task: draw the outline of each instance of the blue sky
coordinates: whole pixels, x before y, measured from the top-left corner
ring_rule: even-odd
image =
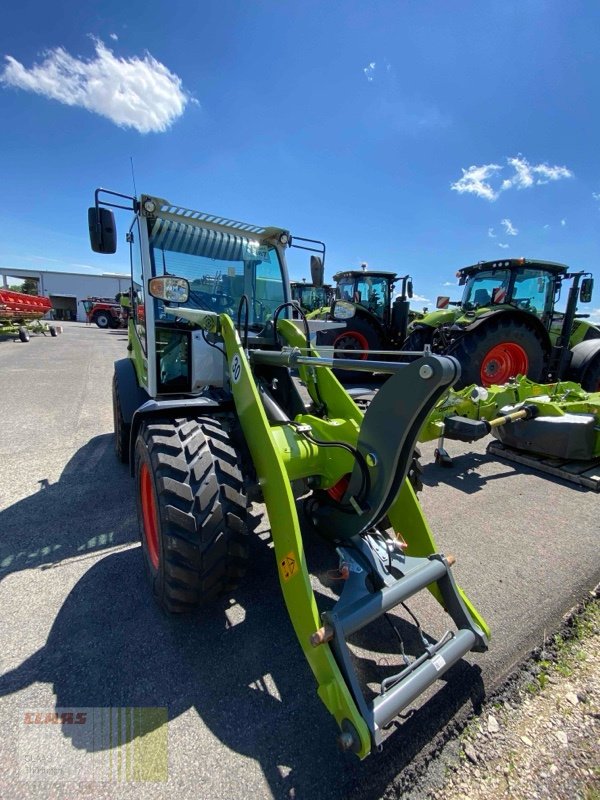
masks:
[[[128,269],[125,245],[115,257],[95,256],[88,247],[86,214],[97,185],[129,193],[132,189],[130,156],[134,162],[138,190],[162,196],[177,204],[259,224],[278,225],[327,243],[326,275],[367,262],[370,267],[413,274],[416,294],[433,302],[439,293],[459,294],[451,285],[457,268],[481,260],[507,256],[549,259],[596,273],[597,287],[592,309],[600,321],[600,166],[597,137],[600,108],[600,5],[594,2],[525,0],[496,2],[275,2],[104,2],[97,6],[69,1],[56,5],[26,0],[6,6],[0,31],[0,88],[2,179],[0,266],[115,272]],[[290,258],[292,278],[308,276],[307,254],[293,253]]]

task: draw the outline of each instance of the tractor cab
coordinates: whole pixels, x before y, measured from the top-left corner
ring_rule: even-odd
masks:
[[[308,313],[316,311],[329,305],[332,286],[324,284],[319,286],[312,283],[303,282],[291,282],[291,291],[292,299],[298,303],[304,312]]]
[[[89,223],[92,248],[97,252],[116,252],[116,239],[113,214],[105,206],[133,209],[135,213],[127,235],[133,284],[141,287],[133,298],[129,323],[130,343],[140,384],[151,397],[176,394],[202,394],[206,386],[224,387],[229,380],[217,323],[220,314],[228,314],[249,346],[265,346],[274,342],[274,327],[278,317],[290,317],[291,301],[285,255],[286,248],[292,244],[289,231],[280,228],[255,226],[175,206],[160,198],[142,194],[140,199],[128,198],[129,205],[114,200],[125,196],[99,189],[96,193],[96,206],[89,210]],[[99,199],[98,192],[109,197]]]
[[[347,301],[365,309],[384,325],[389,325],[390,319],[390,300],[394,283],[397,277],[394,273],[383,272],[362,271],[347,271],[338,273],[333,277],[337,284],[336,291],[336,299]]]
[[[555,302],[562,280],[567,274],[567,267],[553,262],[527,261],[523,258],[486,262],[460,270],[457,274],[459,285],[464,285],[463,297],[459,305],[462,311],[471,313],[500,306],[508,306],[525,311],[538,317],[547,329],[550,325]]]

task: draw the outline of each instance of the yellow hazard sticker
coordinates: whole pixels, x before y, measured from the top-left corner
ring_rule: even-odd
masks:
[[[280,560],[279,564],[281,573],[283,580],[287,582],[299,572],[299,567],[298,560],[293,550]]]

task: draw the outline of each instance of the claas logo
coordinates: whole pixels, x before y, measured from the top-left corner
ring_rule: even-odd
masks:
[[[63,712],[59,713],[47,712],[25,712],[24,717],[24,724],[85,724],[87,717],[87,712]]]

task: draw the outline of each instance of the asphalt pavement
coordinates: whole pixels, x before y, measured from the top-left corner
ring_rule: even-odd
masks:
[[[336,750],[337,728],[316,695],[313,678],[296,641],[284,607],[265,518],[252,539],[250,573],[236,592],[193,618],[168,618],[154,605],[144,579],[135,510],[134,487],[127,468],[116,461],[112,447],[111,377],[113,360],[126,355],[126,334],[68,322],[59,338],[36,336],[28,343],[0,340],[2,394],[0,453],[0,717],[3,733],[0,748],[0,797],[5,798],[173,798],[375,798],[400,792],[461,715],[468,713],[517,666],[524,656],[557,628],[563,615],[600,582],[598,494],[486,455],[485,442],[470,446],[448,443],[456,463],[451,471],[434,465],[432,444],[423,446],[424,484],[421,501],[440,550],[456,556],[455,576],[492,627],[491,649],[457,664],[388,739],[383,750],[360,763]],[[106,752],[66,718],[51,726],[28,724],[71,709],[155,708],[165,709],[148,728],[126,728],[114,752]],[[388,626],[368,628],[354,648],[358,667],[367,680],[383,667],[401,663]],[[153,740],[157,742],[156,761],[166,758],[166,770],[157,769],[154,782],[127,781],[126,757],[108,774],[100,761]],[[305,546],[318,600],[326,607],[336,589],[327,575],[337,560],[308,529]],[[419,597],[417,611],[426,631],[441,635],[446,621],[434,602]],[[46,758],[57,767],[53,780],[32,779],[31,767]],[[398,622],[409,652],[414,643],[406,624]]]

